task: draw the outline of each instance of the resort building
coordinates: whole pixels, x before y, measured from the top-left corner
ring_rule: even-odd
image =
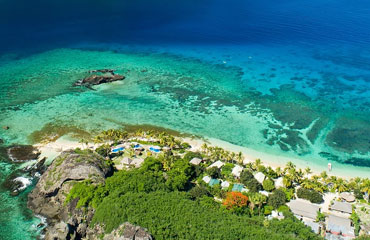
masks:
[[[266,177],[265,176],[262,172],[257,172],[254,176],[258,182],[262,184]]]
[[[198,158],[195,158],[191,159],[190,163],[194,165],[199,165],[202,161],[202,159]]]
[[[128,158],[129,157],[124,157],[121,162],[121,164],[126,165],[130,165],[132,163],[132,159]]]
[[[218,179],[214,179],[212,178],[209,183],[209,186],[214,187],[212,186],[220,184],[220,180]]]
[[[318,210],[319,211],[320,211],[320,207],[317,205],[301,200],[293,200],[288,203],[288,205],[289,207],[295,216],[299,219],[307,218],[312,220],[316,220]]]
[[[208,184],[211,180],[211,177],[207,176],[204,176],[202,179],[204,182]]]
[[[305,225],[310,227],[316,234],[320,233],[320,224],[315,222],[316,220],[317,214],[320,210],[319,206],[308,202],[303,200],[293,200],[288,203],[288,205],[295,216],[302,221]]]
[[[342,192],[344,193],[340,193],[340,195],[339,195],[341,199],[346,201],[347,202],[354,202],[356,199],[354,195],[347,192]]]
[[[215,167],[220,168],[225,164],[221,161],[219,160],[215,162],[210,165],[207,169]]]
[[[342,213],[348,214],[352,214],[352,205],[346,202],[344,202],[334,201],[333,205],[331,205],[329,209],[333,211],[336,211]]]
[[[221,186],[223,188],[228,188],[230,185],[231,184],[227,181],[222,181]]]
[[[283,178],[284,177],[280,177],[276,179],[275,182],[275,188],[277,189],[283,187],[284,187]]]
[[[234,176],[239,178],[242,171],[243,171],[243,167],[242,167],[238,165],[237,165],[232,169],[232,173]]]
[[[242,184],[234,184],[232,190],[233,192],[238,191],[238,192],[242,192],[242,190],[244,187],[244,185]]]
[[[350,219],[330,214],[327,219],[326,228],[326,239],[351,239],[355,238],[354,228],[352,227]]]
[[[136,158],[132,159],[132,160],[131,164],[135,166],[137,168],[141,166],[143,164],[144,160],[145,159],[139,158]]]

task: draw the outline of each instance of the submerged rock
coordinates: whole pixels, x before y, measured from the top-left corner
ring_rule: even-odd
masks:
[[[77,81],[74,85],[77,86],[85,86],[89,87],[89,86],[112,82],[122,80],[126,79],[125,78],[125,76],[117,74],[115,74],[113,70],[107,69],[104,69],[100,70],[94,70],[89,72],[92,73],[101,73],[99,74],[94,74]]]
[[[23,162],[37,159],[40,154],[40,153],[37,148],[36,148],[31,145],[15,145],[17,146],[12,146],[7,149],[7,153],[9,158],[14,162]]]

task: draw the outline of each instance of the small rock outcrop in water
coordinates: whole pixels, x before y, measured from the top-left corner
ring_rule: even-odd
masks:
[[[48,219],[48,225],[45,230],[45,240],[73,239],[80,239],[84,238],[91,239],[100,239],[99,235],[104,233],[103,228],[97,225],[93,228],[89,227],[95,211],[91,208],[84,209],[76,208],[79,199],[75,199],[65,204],[66,197],[73,186],[77,181],[89,180],[94,183],[101,183],[105,181],[105,178],[111,174],[112,170],[111,166],[99,155],[93,152],[85,150],[86,151],[68,151],[64,152],[54,160],[45,173],[41,177],[34,190],[29,194],[28,207],[35,213],[44,216]],[[105,235],[103,239],[110,240],[152,240],[151,236],[145,229],[126,223],[121,225],[118,229],[109,234]]]
[[[89,87],[89,86],[102,84],[121,80],[125,79],[125,76],[117,74],[114,73],[114,70],[108,69],[104,69],[100,70],[95,70],[88,72],[93,74],[89,76],[77,81],[74,85],[77,86],[85,86]]]

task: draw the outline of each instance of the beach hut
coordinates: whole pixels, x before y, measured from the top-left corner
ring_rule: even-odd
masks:
[[[259,191],[259,193],[268,197],[269,196],[269,192],[265,191]]]
[[[209,186],[214,187],[212,186],[216,185],[220,184],[220,180],[216,179],[211,179],[209,183]]]
[[[258,182],[262,184],[265,179],[265,175],[261,172],[257,172],[254,176]]]
[[[345,200],[347,202],[354,202],[355,200],[355,196],[347,192],[342,192],[344,193],[340,193],[340,195],[339,195],[341,199]]]
[[[352,214],[352,205],[348,203],[344,202],[334,201],[334,202],[332,206],[330,206],[330,210],[335,211],[342,213]]]
[[[306,226],[310,227],[314,233],[319,234],[320,234],[320,224],[311,220],[305,219],[304,218],[303,222]]]
[[[244,186],[243,184],[234,184],[232,190],[234,193],[236,191],[241,192]]]
[[[236,165],[232,170],[232,175],[234,175],[234,176],[239,178],[242,171],[243,171],[243,167],[242,167],[238,165]]]
[[[227,181],[222,181],[221,186],[223,188],[228,188],[230,185],[231,184]]]
[[[137,169],[139,167],[143,164],[144,160],[145,159],[139,158],[134,158],[131,163],[133,166],[134,164]]]
[[[351,227],[351,220],[347,218],[342,217],[330,214],[328,217],[326,226],[326,231],[332,234],[337,235],[342,235],[343,237],[354,238],[355,236],[353,227]]]
[[[284,177],[280,177],[276,179],[275,182],[275,188],[277,189],[283,187],[284,187],[283,178]]]
[[[222,161],[219,160],[215,162],[210,165],[207,169],[211,168],[216,167],[220,169],[224,164]]]
[[[204,176],[202,179],[204,182],[208,184],[211,180],[211,177],[207,176]]]
[[[305,201],[299,200],[292,200],[287,204],[293,213],[293,214],[297,216],[297,218],[310,218],[308,219],[316,220],[317,212],[320,211],[320,207],[319,206]]]
[[[121,162],[121,164],[126,165],[130,165],[132,163],[132,159],[128,158],[129,157],[124,157]]]
[[[191,159],[190,163],[194,165],[199,165],[202,161],[202,159],[198,158],[195,158]]]

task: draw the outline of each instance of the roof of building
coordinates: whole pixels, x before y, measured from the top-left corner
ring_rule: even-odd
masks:
[[[321,233],[320,232],[320,224],[312,221],[310,220],[305,220],[303,221],[305,225],[311,228],[313,232],[315,232],[317,234]]]
[[[232,190],[233,191],[237,191],[241,192],[244,186],[243,184],[234,184]]]
[[[334,234],[341,234],[345,236],[354,236],[354,232],[352,228],[351,227],[351,221],[350,219],[337,216],[330,214],[328,218],[327,225],[327,231],[329,231]]]
[[[211,179],[209,183],[209,187],[210,185],[211,187],[215,185],[220,184],[220,180],[216,179]]]
[[[195,158],[191,159],[190,163],[194,165],[199,165],[202,161],[202,159],[198,158]]]
[[[236,165],[232,170],[232,174],[237,177],[240,177],[241,172],[243,171],[243,167],[242,167],[238,165]]]
[[[133,163],[136,167],[140,167],[144,161],[144,159],[140,158],[134,158],[131,163],[132,165]]]
[[[225,164],[221,161],[219,160],[211,164],[208,168],[216,167],[219,168],[220,168]]]
[[[355,197],[354,195],[347,192],[342,192],[344,193],[340,193],[340,197],[343,199],[348,202],[354,202],[356,198]]]
[[[329,208],[332,210],[338,211],[351,214],[352,212],[352,205],[348,203],[344,202],[334,201],[334,204]]]
[[[257,172],[254,176],[258,182],[262,184],[265,178],[265,175],[261,172]]]
[[[122,161],[121,159],[121,163],[124,164],[128,165],[131,164],[132,161],[133,160],[127,157],[124,157]]]
[[[211,177],[207,176],[204,176],[202,179],[204,182],[208,184],[211,180]]]
[[[284,187],[283,178],[284,177],[280,177],[276,179],[275,182],[275,188],[277,189],[283,187]]]
[[[309,203],[301,200],[293,200],[289,202],[288,205],[293,213],[296,215],[308,218],[315,220],[317,215],[317,213],[320,209],[320,207],[314,204]]]
[[[221,184],[221,187],[224,188],[228,188],[230,185],[231,184],[227,181],[223,181]]]

